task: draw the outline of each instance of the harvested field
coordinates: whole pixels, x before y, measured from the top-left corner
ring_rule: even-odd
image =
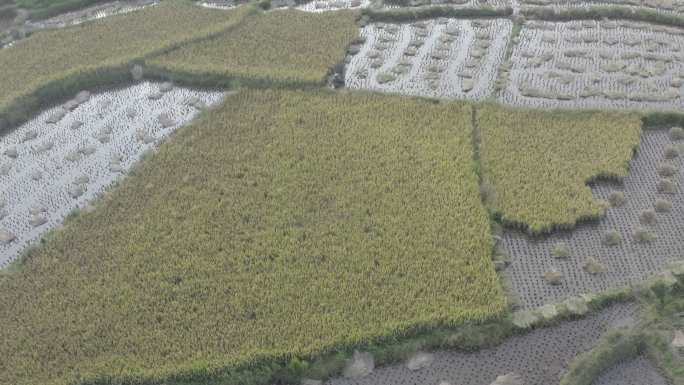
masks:
[[[636,307],[631,304],[616,304],[598,313],[582,319],[564,322],[556,326],[534,330],[524,335],[512,337],[499,346],[474,352],[440,351],[434,353],[434,360],[430,366],[414,371],[407,368],[406,364],[400,364],[377,369],[369,375],[362,378],[339,378],[328,381],[326,385],[404,385],[445,383],[463,385],[488,385],[493,383],[497,377],[512,373],[518,373],[525,385],[553,385],[558,383],[569,362],[578,354],[593,348],[603,333],[610,329],[633,323],[637,316]]]
[[[77,25],[86,22],[105,18],[111,16],[123,14],[139,10],[149,6],[158,4],[159,0],[122,0],[118,1],[114,1],[88,7],[74,11],[64,13],[42,20],[30,20],[24,25],[27,29],[33,31],[41,29],[49,29],[60,28]]]
[[[0,269],[5,267],[49,231],[57,226],[75,209],[85,207],[125,174],[146,151],[154,148],[161,140],[178,127],[189,122],[198,110],[186,102],[192,98],[195,105],[210,105],[220,101],[222,92],[200,92],[176,87],[154,101],[148,97],[159,91],[159,83],[143,83],[131,87],[93,95],[69,111],[60,106],[48,110],[0,139],[0,232],[10,233],[13,238],[11,242],[0,242]],[[159,117],[166,115],[172,124],[163,124]],[[57,123],[46,123],[59,117]]]
[[[683,107],[682,90],[684,83],[684,63],[682,59],[684,44],[684,30],[636,22],[607,20],[601,21],[586,20],[559,23],[532,21],[525,23],[520,34],[520,43],[514,48],[511,60],[510,83],[498,100],[508,104],[546,108],[602,108],[656,110],[673,110]]]
[[[592,385],[669,385],[669,383],[655,366],[646,357],[640,356],[635,359],[623,362],[601,375]]]
[[[373,90],[408,95],[482,100],[492,95],[498,67],[503,59],[507,42],[511,32],[512,22],[506,19],[470,20],[441,18],[437,20],[420,21],[410,24],[395,24],[375,23],[364,27],[361,34],[365,41],[356,55],[352,57],[345,70],[345,84],[348,88]]]
[[[348,47],[358,36],[358,28],[355,23],[356,15],[352,12],[343,12],[314,14],[293,10],[283,10],[256,15],[247,19],[237,27],[217,37],[181,47],[164,55],[152,59],[146,62],[153,70],[184,76],[196,77],[201,82],[211,84],[236,80],[241,83],[256,84],[321,85],[325,84],[333,66],[343,61]]]
[[[496,105],[486,105],[477,109],[477,125],[480,132],[480,155],[485,194],[488,202],[505,224],[524,229],[533,234],[547,233],[557,229],[572,229],[578,221],[601,217],[607,204],[594,198],[586,183],[600,176],[609,177],[621,177],[627,174],[629,161],[638,142],[642,123],[637,115],[621,113],[555,112],[506,108]]]
[[[664,130],[648,130],[643,132],[640,146],[630,165],[630,171],[621,184],[602,182],[591,186],[597,199],[607,199],[616,191],[622,192],[624,203],[607,210],[605,217],[596,223],[584,224],[569,232],[560,232],[547,237],[531,238],[517,231],[505,231],[502,237],[502,247],[512,262],[505,272],[512,291],[523,308],[534,308],[544,304],[558,302],[568,297],[589,292],[597,292],[641,282],[649,277],[665,270],[670,263],[681,260],[684,256],[684,239],[681,232],[684,227],[684,199],[682,161],[677,159],[668,160],[665,154],[667,147],[674,143]],[[679,168],[678,173],[670,178],[676,185],[675,193],[666,193],[658,189],[662,179],[657,169],[664,163],[671,163]],[[559,272],[561,278],[557,284],[552,284],[544,280],[544,273],[555,270]],[[656,203],[660,199],[671,203],[670,211],[662,212],[656,211]],[[641,228],[656,237],[645,242],[638,239],[636,232]],[[644,223],[642,219],[646,210],[655,212],[656,223]],[[567,250],[567,257],[557,257],[552,249],[562,243]],[[591,260],[595,261],[594,268],[588,264]]]
[[[438,104],[413,99],[327,92],[266,91],[242,91],[195,123],[180,130],[91,211],[78,216],[29,257],[15,273],[0,275],[0,358],[0,383],[20,385],[42,383],[59,385],[111,375],[116,381],[161,383],[176,373],[204,381],[219,369],[276,358],[302,356],[379,337],[397,335],[410,328],[458,324],[499,316],[505,309],[505,299],[491,259],[491,238],[486,210],[480,202],[471,146],[470,106],[457,104]]]

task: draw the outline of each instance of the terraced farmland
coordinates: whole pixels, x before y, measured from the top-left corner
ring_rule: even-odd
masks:
[[[345,85],[350,88],[375,90],[406,95],[454,98],[483,99],[492,96],[497,69],[503,59],[506,44],[513,24],[506,19],[482,20],[463,20],[442,18],[435,21],[421,21],[410,24],[372,24],[363,28],[361,34],[365,42],[346,67]]]
[[[331,72],[332,67],[343,61],[347,48],[358,36],[358,30],[355,23],[356,16],[350,12],[313,14],[292,10],[282,10],[269,13],[257,15],[246,20],[238,26],[214,38],[187,45],[154,58],[146,62],[153,70],[168,74],[172,78],[193,78],[192,81],[214,86],[217,84],[233,82],[248,84],[274,84],[303,86],[324,85]]]

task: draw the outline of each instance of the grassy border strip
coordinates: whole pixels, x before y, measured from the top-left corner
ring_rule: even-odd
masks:
[[[610,19],[624,19],[665,25],[677,27],[684,27],[684,17],[677,15],[664,13],[649,9],[637,9],[624,6],[614,5],[608,6],[592,6],[588,8],[559,9],[555,9],[551,7],[522,7],[521,14],[530,19],[535,19],[549,21],[593,20]]]

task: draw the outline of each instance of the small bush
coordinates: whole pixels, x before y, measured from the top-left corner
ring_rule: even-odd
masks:
[[[675,194],[677,191],[677,186],[673,180],[666,178],[662,178],[658,183],[658,184],[657,188],[659,192],[667,194]]]
[[[672,203],[670,201],[662,199],[657,199],[655,203],[655,210],[658,212],[667,212],[671,211],[672,207]]]
[[[608,246],[616,246],[620,244],[622,240],[622,237],[618,231],[614,230],[609,230],[609,231],[605,233],[603,239],[603,243]]]
[[[566,243],[564,242],[559,242],[555,244],[554,244],[552,248],[552,255],[556,258],[568,258],[570,255],[570,251]]]
[[[680,150],[677,146],[669,145],[665,148],[665,150],[664,155],[666,159],[673,159],[677,158],[680,154]]]
[[[676,166],[672,164],[668,163],[664,163],[660,165],[659,164],[658,171],[659,175],[663,177],[671,177],[677,174],[678,170]]]
[[[681,127],[673,127],[669,130],[669,134],[672,140],[683,140],[684,138],[684,129]]]
[[[634,238],[637,242],[642,243],[649,243],[653,241],[656,237],[655,233],[647,229],[643,228],[640,227],[635,230],[634,234]]]
[[[625,197],[624,192],[620,191],[612,191],[608,198],[608,201],[612,207],[618,207],[623,206],[626,200]]]
[[[655,225],[657,222],[657,216],[655,211],[650,209],[646,210],[643,210],[640,214],[640,215],[639,219],[641,224],[646,225]]]

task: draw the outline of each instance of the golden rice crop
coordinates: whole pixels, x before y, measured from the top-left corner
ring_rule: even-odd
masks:
[[[72,384],[98,378],[162,380],[177,372],[206,379],[215,369],[242,365],[261,359],[301,356],[386,335],[397,335],[412,327],[426,327],[485,319],[503,313],[506,304],[490,256],[491,237],[487,215],[478,195],[478,180],[473,168],[469,105],[436,103],[412,99],[362,94],[265,90],[240,92],[190,126],[183,128],[92,210],[73,219],[26,259],[20,270],[0,277],[0,384]]]
[[[639,144],[641,121],[638,116],[632,114],[600,112],[551,112],[504,108],[497,106],[487,105],[477,110],[477,122],[481,138],[481,162],[484,178],[494,189],[493,207],[506,223],[522,225],[533,233],[547,232],[557,228],[571,228],[577,221],[601,216],[607,203],[595,199],[586,183],[597,177],[625,177],[634,148]]]
[[[261,14],[248,19],[238,27],[214,38],[181,47],[160,57],[149,60],[147,64],[164,72],[187,74],[201,76],[211,76],[242,80],[248,82],[258,81],[291,84],[319,84],[324,82],[331,68],[344,59],[346,50],[350,43],[360,35],[355,20],[357,16],[351,11],[315,14],[293,10],[287,10]]]
[[[90,73],[104,73],[108,69],[125,66],[132,61],[141,59],[148,55],[173,48],[177,45],[220,32],[239,22],[246,15],[252,12],[253,8],[241,7],[230,11],[212,10],[195,6],[182,1],[170,1],[129,14],[109,17],[103,20],[63,29],[38,32],[8,49],[0,50],[0,66],[2,73],[0,80],[0,118],[20,101],[36,94],[42,88],[52,85],[56,90],[65,87],[65,80],[78,78]]]

